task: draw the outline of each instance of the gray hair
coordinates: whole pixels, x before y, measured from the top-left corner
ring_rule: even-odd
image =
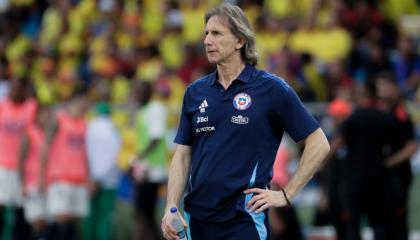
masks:
[[[258,61],[258,54],[256,50],[256,45],[255,34],[247,18],[241,8],[237,6],[230,4],[225,3],[220,5],[213,8],[206,12],[205,17],[205,23],[207,23],[210,18],[214,16],[219,16],[227,20],[229,28],[233,35],[239,39],[243,39],[245,43],[241,50],[241,57],[247,64],[256,65]]]

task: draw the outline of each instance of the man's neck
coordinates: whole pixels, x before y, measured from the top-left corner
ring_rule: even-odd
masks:
[[[239,61],[236,63],[222,63],[217,65],[218,78],[218,82],[226,89],[230,86],[232,82],[236,79],[245,67],[245,63],[243,61]]]

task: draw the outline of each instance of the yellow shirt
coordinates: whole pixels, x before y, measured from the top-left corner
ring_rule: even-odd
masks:
[[[12,6],[25,7],[30,6],[34,4],[34,0],[10,0],[10,2]]]
[[[309,30],[304,28],[300,28],[298,29],[292,33],[289,39],[289,45],[293,51],[300,52],[300,53],[305,52],[307,52],[312,53],[311,44],[310,42],[315,38],[316,32],[313,30]]]
[[[137,79],[140,79],[146,81],[155,81],[158,77],[161,72],[162,68],[162,64],[160,59],[158,58],[151,58],[139,64],[137,68],[136,75]]]
[[[69,77],[74,77],[74,74],[77,70],[79,63],[79,59],[76,57],[62,57],[64,58],[60,58],[58,62],[57,67],[59,75],[61,75],[65,78]]]
[[[111,117],[113,121],[116,125],[120,133],[121,139],[121,147],[117,162],[118,167],[123,170],[129,170],[131,160],[136,156],[136,152],[137,134],[134,126],[130,126],[129,121],[129,116],[127,112],[123,109],[114,108],[112,112]]]
[[[182,39],[180,35],[175,33],[169,33],[164,35],[160,42],[160,43],[159,47],[162,58],[165,65],[171,68],[177,68],[181,66],[183,64],[184,60],[184,52],[182,51],[183,47],[183,43]]]
[[[43,15],[42,24],[40,35],[40,42],[44,44],[48,44],[59,36],[60,32],[61,32],[62,26],[61,16],[57,9],[53,8],[54,7],[49,7],[45,12]]]
[[[34,83],[35,93],[38,101],[42,104],[47,104],[49,105],[55,103],[57,100],[56,92],[57,90],[57,80],[55,79],[50,79],[44,78],[46,77],[41,74],[37,74],[34,78]]]
[[[125,52],[128,51],[133,51],[134,48],[135,50],[135,36],[129,34],[125,32],[117,32],[116,37],[116,42],[118,49],[119,49]]]
[[[89,50],[90,54],[94,55],[97,54],[101,54],[105,52],[107,48],[107,43],[106,39],[102,36],[98,36],[98,37],[91,38],[91,40],[89,46]]]
[[[307,52],[320,59],[327,62],[343,58],[347,56],[351,48],[351,38],[348,32],[341,28],[335,27],[337,28],[325,29],[318,29],[312,30],[300,29],[294,32],[291,36],[289,40],[289,44],[292,50],[300,53]]]
[[[141,22],[141,29],[146,33],[153,39],[157,37],[161,32],[163,28],[164,24],[164,17],[165,15],[163,11],[163,4],[162,0],[144,0],[143,3],[143,8]]]
[[[264,3],[264,8],[273,14],[278,17],[283,17],[288,16],[292,13],[293,5],[292,7],[293,4],[291,0],[265,0]]]
[[[112,77],[118,71],[117,66],[113,58],[110,57],[105,54],[96,54],[92,55],[89,61],[89,65],[92,71],[95,73],[99,74],[104,77]]]
[[[417,15],[420,14],[420,7],[416,0],[383,0],[381,4],[380,5],[382,11],[386,17],[394,21],[397,21],[399,17],[405,14],[413,15]]]
[[[166,100],[166,104],[168,108],[168,127],[171,128],[176,128],[178,127],[178,123],[182,105],[182,101],[186,85],[184,83],[181,79],[174,75],[174,76],[170,77],[169,84],[170,92],[170,96]]]
[[[122,104],[126,102],[127,101],[131,86],[130,87],[130,83],[125,77],[121,76],[117,76],[114,80],[111,87],[111,100],[113,104]]]
[[[200,2],[201,5],[197,8],[195,9],[191,7],[187,6],[181,6],[181,10],[183,14],[183,27],[182,25],[183,36],[184,40],[188,43],[195,43],[200,42],[203,37],[204,29],[205,25],[204,18],[205,13],[207,9],[206,5]]]
[[[327,29],[318,31],[314,41],[310,43],[312,43],[311,49],[312,49],[314,54],[324,61],[329,62],[347,57],[351,49],[351,38],[348,32],[341,28],[337,27],[335,28]]]
[[[254,30],[256,29],[257,19],[261,11],[260,7],[257,5],[251,5],[244,9],[244,12],[248,19],[251,25],[254,29]]]
[[[30,74],[33,84],[37,100],[42,104],[50,105],[56,103],[57,99],[56,93],[58,81],[54,73],[56,66],[55,62],[52,58],[44,57],[40,56],[35,59],[33,64],[32,71]]]
[[[293,3],[293,7],[296,14],[299,19],[301,19],[306,16],[313,7],[314,3],[314,1],[312,0],[294,0]]]
[[[78,35],[70,33],[66,33],[68,34],[63,35],[59,41],[58,44],[58,50],[60,54],[61,55],[65,55],[69,53],[72,53],[78,55],[82,52],[84,46],[84,42],[82,40]]]
[[[259,32],[256,36],[257,50],[260,56],[259,65],[260,67],[264,68],[265,65],[267,61],[268,56],[273,53],[284,47],[287,41],[287,36],[288,34],[284,32],[278,32],[274,34],[273,33],[263,32]]]
[[[25,76],[27,73],[28,75],[28,69],[26,65],[21,61],[10,61],[9,64],[9,70],[11,77],[15,77],[17,78]]]
[[[16,61],[24,55],[29,48],[31,44],[31,40],[26,36],[23,34],[21,34],[18,36],[6,47],[5,54],[8,61]]]
[[[304,74],[308,83],[310,87],[314,92],[315,93],[316,101],[326,101],[327,99],[327,86],[325,81],[320,74],[318,69],[313,65],[315,64],[309,64],[303,67]]]

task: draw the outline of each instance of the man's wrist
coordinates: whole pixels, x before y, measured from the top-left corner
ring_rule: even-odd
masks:
[[[176,204],[167,204],[165,208],[165,212],[169,212],[171,208],[175,208],[174,207],[178,208],[178,205]]]
[[[282,187],[280,190],[280,191],[282,194],[285,201],[287,205],[287,206],[291,206],[291,203],[288,196],[286,192]]]
[[[286,187],[282,189],[284,190],[284,192],[286,195],[287,196],[288,200],[292,201],[292,199],[293,199],[295,195],[295,191],[293,191],[291,190]]]

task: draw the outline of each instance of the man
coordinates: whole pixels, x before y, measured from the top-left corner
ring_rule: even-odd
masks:
[[[121,141],[117,130],[111,118],[111,109],[108,103],[104,101],[98,103],[95,108],[97,115],[88,123],[86,133],[86,139],[87,157],[92,178],[95,182],[96,186],[96,190],[90,201],[90,212],[84,222],[84,239],[91,239],[93,240],[100,239],[104,240],[112,238],[112,219],[115,202],[115,193],[119,177],[119,171],[117,165],[117,160],[120,149]]]
[[[39,105],[36,112],[35,121],[29,125],[26,132],[22,138],[19,157],[20,159],[19,170],[23,195],[24,198],[23,203],[25,217],[28,223],[30,223],[32,230],[32,235],[31,239],[45,239],[46,235],[46,219],[45,197],[43,191],[42,193],[43,186],[40,186],[40,150],[44,140],[44,136],[50,114],[50,108],[45,105]]]
[[[393,121],[393,130],[390,137],[390,153],[385,160],[387,168],[385,180],[388,190],[387,203],[390,204],[386,209],[389,210],[388,221],[389,227],[387,227],[389,239],[396,239],[408,240],[407,208],[409,189],[412,179],[412,175],[410,161],[410,157],[417,151],[417,145],[413,123],[401,99],[400,91],[396,82],[390,74],[380,74],[376,80],[377,92],[381,108],[388,113]]]
[[[347,145],[337,146],[337,150],[334,150],[336,142],[337,136],[339,136],[341,127],[343,123],[351,114],[353,110],[351,103],[347,100],[339,98],[335,98],[329,105],[327,111],[332,120],[333,127],[330,138],[331,148],[330,154],[331,159],[326,160],[327,162],[323,167],[322,173],[321,188],[325,196],[320,199],[324,199],[319,206],[320,212],[324,212],[328,221],[335,227],[337,239],[345,239],[345,225],[342,203],[344,198],[346,198],[345,191],[345,180],[346,172],[345,163],[347,152]]]
[[[70,240],[77,239],[77,225],[80,219],[87,215],[89,206],[89,193],[93,193],[95,187],[90,179],[85,140],[86,134],[86,123],[84,116],[88,110],[89,106],[87,97],[80,92],[75,92],[66,104],[63,110],[59,110],[55,115],[50,126],[47,129],[44,142],[41,148],[41,186],[46,185],[46,205],[48,217],[51,219],[51,224],[48,228],[48,239],[65,239]]]
[[[151,82],[140,81],[136,89],[140,108],[136,116],[136,124],[137,142],[136,147],[137,155],[137,159],[133,161],[133,177],[136,182],[135,202],[136,206],[136,225],[134,235],[134,239],[151,240],[159,239],[160,232],[155,220],[155,210],[160,187],[167,182],[167,164],[168,148],[165,139],[166,131],[167,111],[165,106],[159,101],[153,85]]]
[[[11,80],[11,86],[9,96],[0,103],[0,193],[0,236],[4,224],[3,217],[5,207],[10,207],[14,208],[15,216],[15,220],[13,226],[13,239],[28,239],[30,234],[30,227],[25,220],[22,205],[23,198],[21,192],[21,181],[19,177],[19,152],[22,138],[30,125],[34,121],[37,105],[33,99],[28,98],[28,91],[29,83],[27,78],[16,79],[16,78]]]
[[[7,73],[7,69],[9,69],[8,62],[5,56],[4,55],[0,57],[0,101],[3,101],[8,95],[10,86],[10,82]]]
[[[390,141],[389,134],[389,129],[393,128],[390,119],[385,113],[377,109],[375,91],[375,86],[370,79],[364,86],[358,86],[356,93],[356,106],[352,114],[342,122],[338,133],[331,142],[331,150],[330,155],[335,154],[342,144],[345,144],[347,151],[341,163],[341,168],[346,170],[341,173],[339,181],[338,203],[340,214],[337,223],[337,231],[339,239],[350,239],[361,240],[360,229],[362,217],[366,216],[374,234],[374,240],[388,239],[386,225],[386,194],[389,188],[384,184],[385,174],[385,167],[383,161],[387,147]]]
[[[187,232],[190,239],[268,239],[268,208],[286,206],[314,174],[329,150],[329,144],[318,124],[307,111],[293,90],[281,78],[255,68],[258,59],[255,50],[255,36],[243,12],[239,7],[226,4],[217,7],[206,13],[205,20],[206,24],[204,44],[209,62],[217,65],[217,71],[191,84],[185,93],[179,129],[175,141],[178,144],[170,167],[167,203],[161,227],[166,239],[177,239],[176,231],[171,225],[172,217],[169,209],[178,206],[188,179],[188,193],[184,200]],[[273,164],[284,130],[297,142],[303,142],[305,146],[298,169],[285,188],[279,191],[268,190]]]

